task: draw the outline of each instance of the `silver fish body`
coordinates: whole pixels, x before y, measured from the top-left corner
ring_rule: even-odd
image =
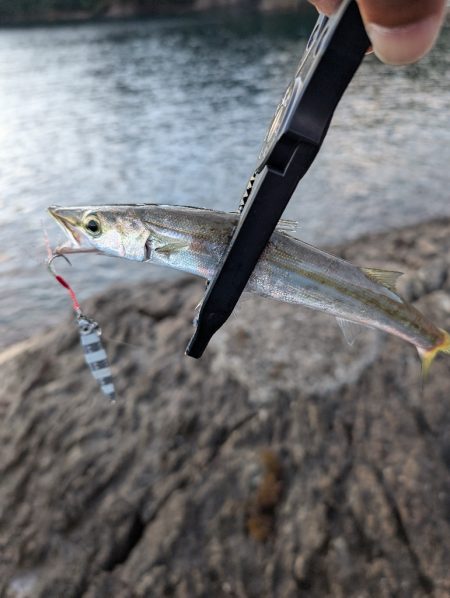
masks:
[[[341,322],[350,322],[382,330],[395,335],[415,345],[421,353],[447,351],[448,335],[423,316],[417,309],[403,301],[392,286],[380,283],[388,273],[361,268],[292,237],[282,230],[277,229],[262,255],[248,283],[246,291],[319,310],[334,316]],[[128,206],[98,206],[83,208],[50,208],[51,213],[65,230],[73,243],[60,251],[92,251],[171,267],[209,279],[215,274],[222,256],[230,240],[239,215],[197,208],[148,204]],[[91,229],[93,220],[98,221],[100,232],[94,237],[86,229],[88,223]]]
[[[396,293],[370,278],[361,268],[277,230],[272,237],[249,280],[246,291],[325,312],[342,320],[380,329],[398,336],[418,347],[428,350],[442,337],[442,331],[424,317],[412,306],[404,302]],[[152,235],[154,250],[149,251],[148,260],[153,263],[168,266],[209,279],[213,276],[234,230],[238,216],[233,214],[212,212],[190,208],[167,208],[156,210],[145,217]],[[169,251],[164,251],[164,246],[169,246]]]

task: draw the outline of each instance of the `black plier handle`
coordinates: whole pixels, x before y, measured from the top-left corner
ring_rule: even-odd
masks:
[[[299,182],[308,170],[318,153],[338,103],[359,66],[370,45],[355,0],[344,0],[338,12],[331,17],[320,16],[314,29],[294,78],[288,87],[267,132],[256,169],[249,182],[239,222],[215,276],[209,284],[197,321],[197,328],[186,350],[186,354],[195,358],[200,358],[214,333],[222,326],[231,314]]]

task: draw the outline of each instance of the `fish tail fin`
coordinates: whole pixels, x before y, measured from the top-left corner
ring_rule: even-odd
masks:
[[[436,357],[440,353],[450,354],[450,334],[442,329],[443,337],[441,342],[431,349],[427,350],[418,349],[422,364],[422,371],[423,377],[425,380],[428,376],[430,368]]]

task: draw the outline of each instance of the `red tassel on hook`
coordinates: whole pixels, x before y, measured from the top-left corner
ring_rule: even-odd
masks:
[[[61,254],[54,254],[49,260],[47,264],[49,270],[61,286],[62,285],[68,291],[72,301],[72,305],[74,310],[77,314],[81,313],[81,309],[75,293],[71,287],[64,278],[57,274],[53,266],[53,262],[57,257],[62,257],[71,265],[67,257]]]

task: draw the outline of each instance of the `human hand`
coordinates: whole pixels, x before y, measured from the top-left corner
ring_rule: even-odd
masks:
[[[424,56],[433,46],[437,38],[445,16],[446,8],[446,0],[357,0],[366,28],[369,37],[372,43],[375,54],[384,62],[395,65],[401,65],[415,62]],[[309,0],[321,12],[328,15],[334,12],[342,0]]]

